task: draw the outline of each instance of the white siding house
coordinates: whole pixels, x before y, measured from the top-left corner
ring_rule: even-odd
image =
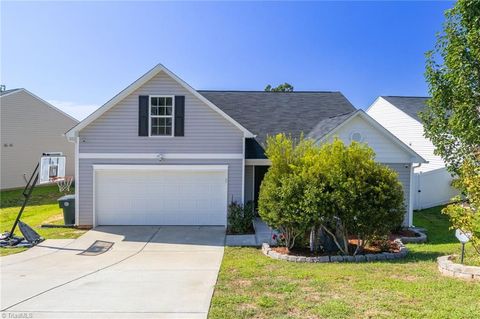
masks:
[[[413,184],[415,195],[413,203],[414,209],[421,209],[443,204],[449,202],[451,198],[457,194],[456,190],[451,187],[452,176],[446,171],[444,162],[440,156],[434,154],[435,148],[431,141],[424,136],[424,128],[417,114],[423,109],[428,98],[420,97],[401,97],[379,96],[367,110],[368,114],[399,139],[428,161],[429,162],[414,168],[415,175]]]
[[[43,152],[62,152],[67,157],[66,168],[66,175],[73,176],[75,171],[74,144],[67,141],[64,134],[79,122],[75,119],[25,89],[14,89],[2,92],[0,96],[1,138],[1,189],[24,187],[40,158]]]

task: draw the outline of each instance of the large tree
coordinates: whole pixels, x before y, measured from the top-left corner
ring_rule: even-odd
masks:
[[[435,152],[443,158],[449,170],[456,173],[460,173],[460,167],[465,160],[475,161],[480,148],[480,0],[459,0],[452,9],[448,10],[445,15],[446,19],[442,33],[437,36],[437,42],[434,50],[427,52],[426,78],[431,96],[426,109],[420,116],[424,122],[425,134],[435,145]]]

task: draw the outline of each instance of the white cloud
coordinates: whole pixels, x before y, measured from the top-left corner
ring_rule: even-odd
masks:
[[[100,106],[96,105],[82,104],[78,104],[74,102],[68,101],[48,100],[49,103],[78,120],[82,120],[95,111]]]

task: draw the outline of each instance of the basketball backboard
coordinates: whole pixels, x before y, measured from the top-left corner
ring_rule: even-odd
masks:
[[[44,153],[40,160],[39,184],[42,184],[56,182],[61,179],[65,177],[65,171],[66,157],[60,152],[52,152],[50,153]]]

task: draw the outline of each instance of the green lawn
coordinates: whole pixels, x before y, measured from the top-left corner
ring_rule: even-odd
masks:
[[[441,206],[415,213],[414,225],[428,228],[429,244],[409,244],[410,253],[406,260],[357,264],[299,264],[275,260],[263,256],[259,249],[251,248],[226,248],[222,265],[209,314],[209,318],[478,318],[480,311],[480,284],[441,276],[437,269],[436,260],[438,256],[460,252],[460,245],[448,227],[449,223],[447,217],[440,214]],[[472,247],[468,247],[469,256],[473,255]]]
[[[47,239],[58,238],[77,238],[86,231],[77,229],[65,228],[41,228],[40,225],[45,223],[52,224],[63,224],[63,217],[62,210],[58,204],[57,199],[63,195],[58,190],[58,186],[47,186],[43,187],[36,187],[33,192],[28,205],[26,207],[21,220],[33,228],[42,236]],[[0,218],[1,232],[10,231],[14,221],[23,202],[22,190],[12,190],[10,191],[4,191],[0,192]],[[25,248],[0,248],[0,256],[20,252],[25,250]],[[21,235],[17,227],[16,234]],[[72,194],[75,191],[71,189]]]

